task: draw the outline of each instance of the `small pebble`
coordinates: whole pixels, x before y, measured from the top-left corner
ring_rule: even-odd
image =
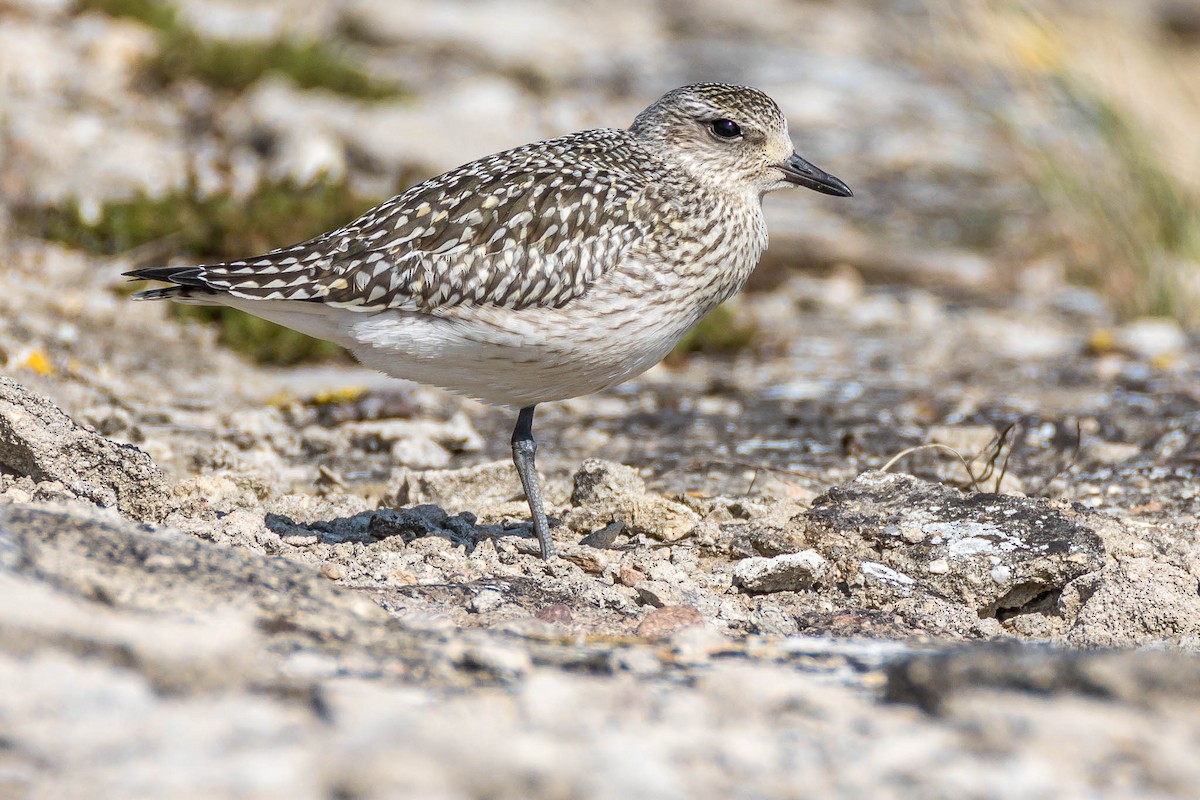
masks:
[[[679,594],[675,587],[662,581],[644,580],[633,587],[637,593],[638,599],[640,603],[660,608],[678,604],[680,599]]]
[[[633,587],[638,583],[646,579],[645,574],[638,570],[628,565],[621,565],[618,572],[617,579],[620,584],[629,587]]]
[[[342,580],[346,575],[346,570],[344,566],[340,564],[327,562],[322,565],[321,570],[322,574],[327,578],[331,580]]]
[[[468,603],[467,608],[471,613],[485,613],[495,609],[504,604],[505,600],[503,595],[499,590],[492,588],[484,588],[475,594]]]
[[[676,632],[684,628],[703,624],[704,620],[700,613],[695,607],[688,605],[672,605],[653,609],[641,620],[636,631],[637,635],[647,639],[655,640],[667,638]]]
[[[574,564],[587,573],[595,575],[602,574],[608,565],[608,561],[603,552],[589,547],[564,547],[559,549],[559,556],[565,560]]]
[[[567,605],[560,603],[554,603],[540,609],[536,612],[535,617],[542,621],[555,624],[570,624],[573,620],[573,615],[571,610]]]

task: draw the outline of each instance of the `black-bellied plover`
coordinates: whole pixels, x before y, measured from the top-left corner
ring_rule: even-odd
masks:
[[[391,375],[430,384],[519,411],[511,442],[513,459],[527,497],[542,556],[549,559],[554,550],[536,471],[532,426],[536,404],[602,391],[641,373],[661,360],[696,322],[742,287],[768,243],[761,199],[768,192],[795,184],[836,196],[852,196],[848,186],[795,154],[784,117],[773,99],[753,88],[704,82],[671,91],[638,115],[629,130],[595,129],[531,144],[475,161],[414,186],[336,231],[253,258],[209,265],[148,268],[126,273],[133,278],[165,281],[175,285],[141,292],[134,298],[226,305],[346,347],[362,362]]]

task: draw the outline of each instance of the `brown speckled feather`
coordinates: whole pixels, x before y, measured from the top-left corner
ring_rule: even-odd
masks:
[[[655,180],[669,170],[641,150],[629,132],[594,129],[486,157],[419,184],[341,228],[310,241],[249,259],[192,267],[139,271],[138,277],[164,279],[193,289],[223,292],[248,299],[317,301],[354,310],[370,311],[387,308],[426,312],[464,304],[491,305],[517,309],[535,306],[561,307],[583,294],[599,276],[619,263],[628,248],[654,238],[656,226],[669,226],[672,206],[662,201]]]

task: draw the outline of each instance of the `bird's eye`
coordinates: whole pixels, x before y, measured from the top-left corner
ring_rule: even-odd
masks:
[[[710,130],[718,137],[724,139],[733,139],[742,135],[741,127],[731,120],[727,119],[718,119],[713,121],[709,124]]]

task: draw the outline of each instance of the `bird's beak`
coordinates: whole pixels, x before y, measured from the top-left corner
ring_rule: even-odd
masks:
[[[792,184],[803,186],[822,193],[836,196],[849,197],[853,196],[853,192],[844,182],[815,166],[804,159],[797,153],[793,153],[787,160],[777,166],[783,173],[785,181]]]

